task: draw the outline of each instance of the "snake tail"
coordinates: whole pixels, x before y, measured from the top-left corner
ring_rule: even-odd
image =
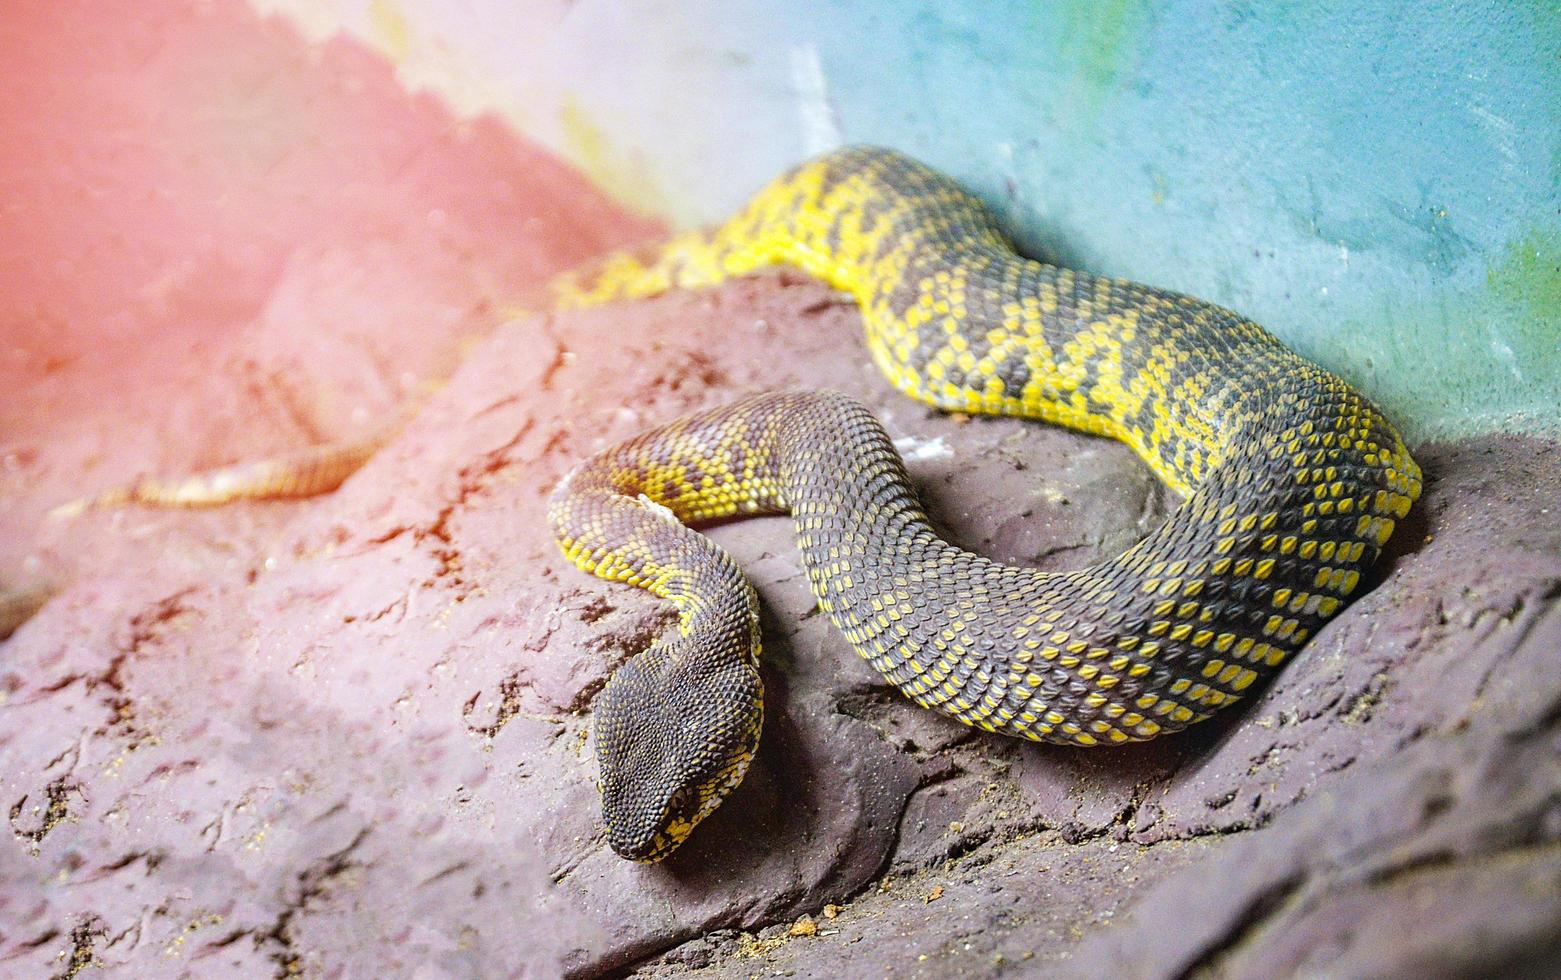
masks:
[[[384,437],[365,440],[330,444],[298,450],[279,456],[221,467],[171,479],[150,477],[54,508],[50,516],[67,519],[90,509],[122,506],[130,504],[164,508],[192,508],[215,507],[238,501],[306,498],[335,490],[384,445]]]

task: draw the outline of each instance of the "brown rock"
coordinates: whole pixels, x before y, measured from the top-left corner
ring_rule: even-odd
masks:
[[[770,714],[760,756],[746,783],[669,863],[648,868],[620,861],[601,845],[588,732],[590,701],[611,669],[670,623],[654,598],[577,573],[556,555],[540,518],[547,488],[576,459],[647,424],[763,387],[813,383],[843,388],[874,403],[896,434],[943,440],[953,458],[928,455],[911,467],[954,536],[984,548],[1006,501],[1025,493],[1042,521],[1062,507],[1115,509],[1124,534],[1144,517],[1143,479],[1121,447],[1009,419],[951,423],[886,391],[865,363],[852,310],[831,305],[823,287],[768,278],[592,313],[518,321],[495,333],[404,435],[341,490],[297,517],[270,563],[231,577],[113,576],[70,589],[8,646],[7,799],[19,806],[7,891],[30,895],[10,955],[50,963],[85,922],[103,962],[131,964],[172,944],[193,963],[297,962],[306,970],[383,967],[387,939],[404,965],[439,958],[489,972],[543,963],[584,975],[698,941],[673,960],[723,973],[730,951],[698,938],[714,929],[757,929],[853,897],[854,913],[810,944],[758,943],[747,953],[805,973],[836,961],[929,975],[997,973],[1023,961],[1086,973],[1108,962],[1137,963],[1148,976],[1217,963],[1272,970],[1418,964],[1491,929],[1496,913],[1461,906],[1445,934],[1387,948],[1350,940],[1328,902],[1353,901],[1361,936],[1394,933],[1386,915],[1416,908],[1406,890],[1419,874],[1510,897],[1542,885],[1558,825],[1553,804],[1558,541],[1524,522],[1528,503],[1561,489],[1553,448],[1520,440],[1422,451],[1431,482],[1413,550],[1250,706],[1186,736],[1115,752],[1076,752],[975,735],[893,697],[813,609],[782,518],[724,525],[711,531],[748,569],[765,602]],[[1484,948],[1540,956],[1549,907],[1529,901]],[[1055,504],[1045,493],[1082,458],[1109,460],[1125,477]],[[912,888],[873,888],[885,868],[918,879]],[[1104,553],[1110,532],[1087,536],[1078,561]],[[1329,959],[1298,935],[1332,935]]]

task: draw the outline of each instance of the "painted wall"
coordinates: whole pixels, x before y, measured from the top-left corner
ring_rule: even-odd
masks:
[[[1093,0],[1049,3],[863,0],[789,5],[746,0],[464,0],[251,0],[321,36],[345,28],[385,51],[409,86],[434,88],[462,112],[492,111],[575,162],[625,202],[683,225],[717,220],[784,166],[846,140],[895,145],[959,177],[993,202],[1024,246],[1086,268],[1184,290],[1238,309],[1370,392],[1418,439],[1494,430],[1561,432],[1561,5],[1552,0],[1422,0],[1418,3]]]

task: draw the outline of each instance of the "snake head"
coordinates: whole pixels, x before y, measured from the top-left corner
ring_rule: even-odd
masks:
[[[713,812],[742,779],[755,752],[762,721],[762,683],[753,661],[745,656],[700,654],[692,637],[682,637],[672,643],[652,647],[623,665],[612,677],[598,700],[595,722],[595,745],[600,772],[603,815],[611,848],[623,858],[646,863],[662,860],[681,844],[700,821]]]

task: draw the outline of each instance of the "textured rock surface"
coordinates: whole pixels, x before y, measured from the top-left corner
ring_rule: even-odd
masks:
[[[670,623],[655,599],[578,574],[555,554],[541,519],[546,490],[575,459],[650,423],[762,388],[811,383],[850,391],[872,404],[903,443],[934,511],[956,540],[1004,559],[1071,568],[1120,547],[1157,519],[1168,502],[1120,446],[1018,421],[937,416],[885,390],[864,358],[853,310],[813,283],[770,277],[619,308],[513,321],[483,343],[405,433],[333,496],[299,509],[264,557],[237,571],[166,568],[100,576],[66,590],[5,646],[4,787],[15,842],[2,855],[7,929],[0,962],[46,974],[79,955],[146,975],[194,975],[219,968],[365,974],[425,965],[444,975],[590,973],[638,964],[653,975],[702,967],[712,976],[866,971],[933,976],[1027,970],[1177,976],[1206,966],[1236,974],[1397,972],[1549,961],[1561,909],[1557,650],[1561,648],[1561,529],[1541,511],[1561,496],[1561,453],[1521,439],[1422,449],[1429,491],[1384,578],[1251,704],[1183,737],[1112,752],[1080,752],[979,736],[895,698],[813,609],[783,518],[727,524],[711,532],[749,571],[765,602],[769,714],[762,752],[744,786],[669,863],[647,868],[615,859],[600,841],[588,731],[590,703],[611,669]],[[814,935],[790,937],[789,925],[807,913]]]

